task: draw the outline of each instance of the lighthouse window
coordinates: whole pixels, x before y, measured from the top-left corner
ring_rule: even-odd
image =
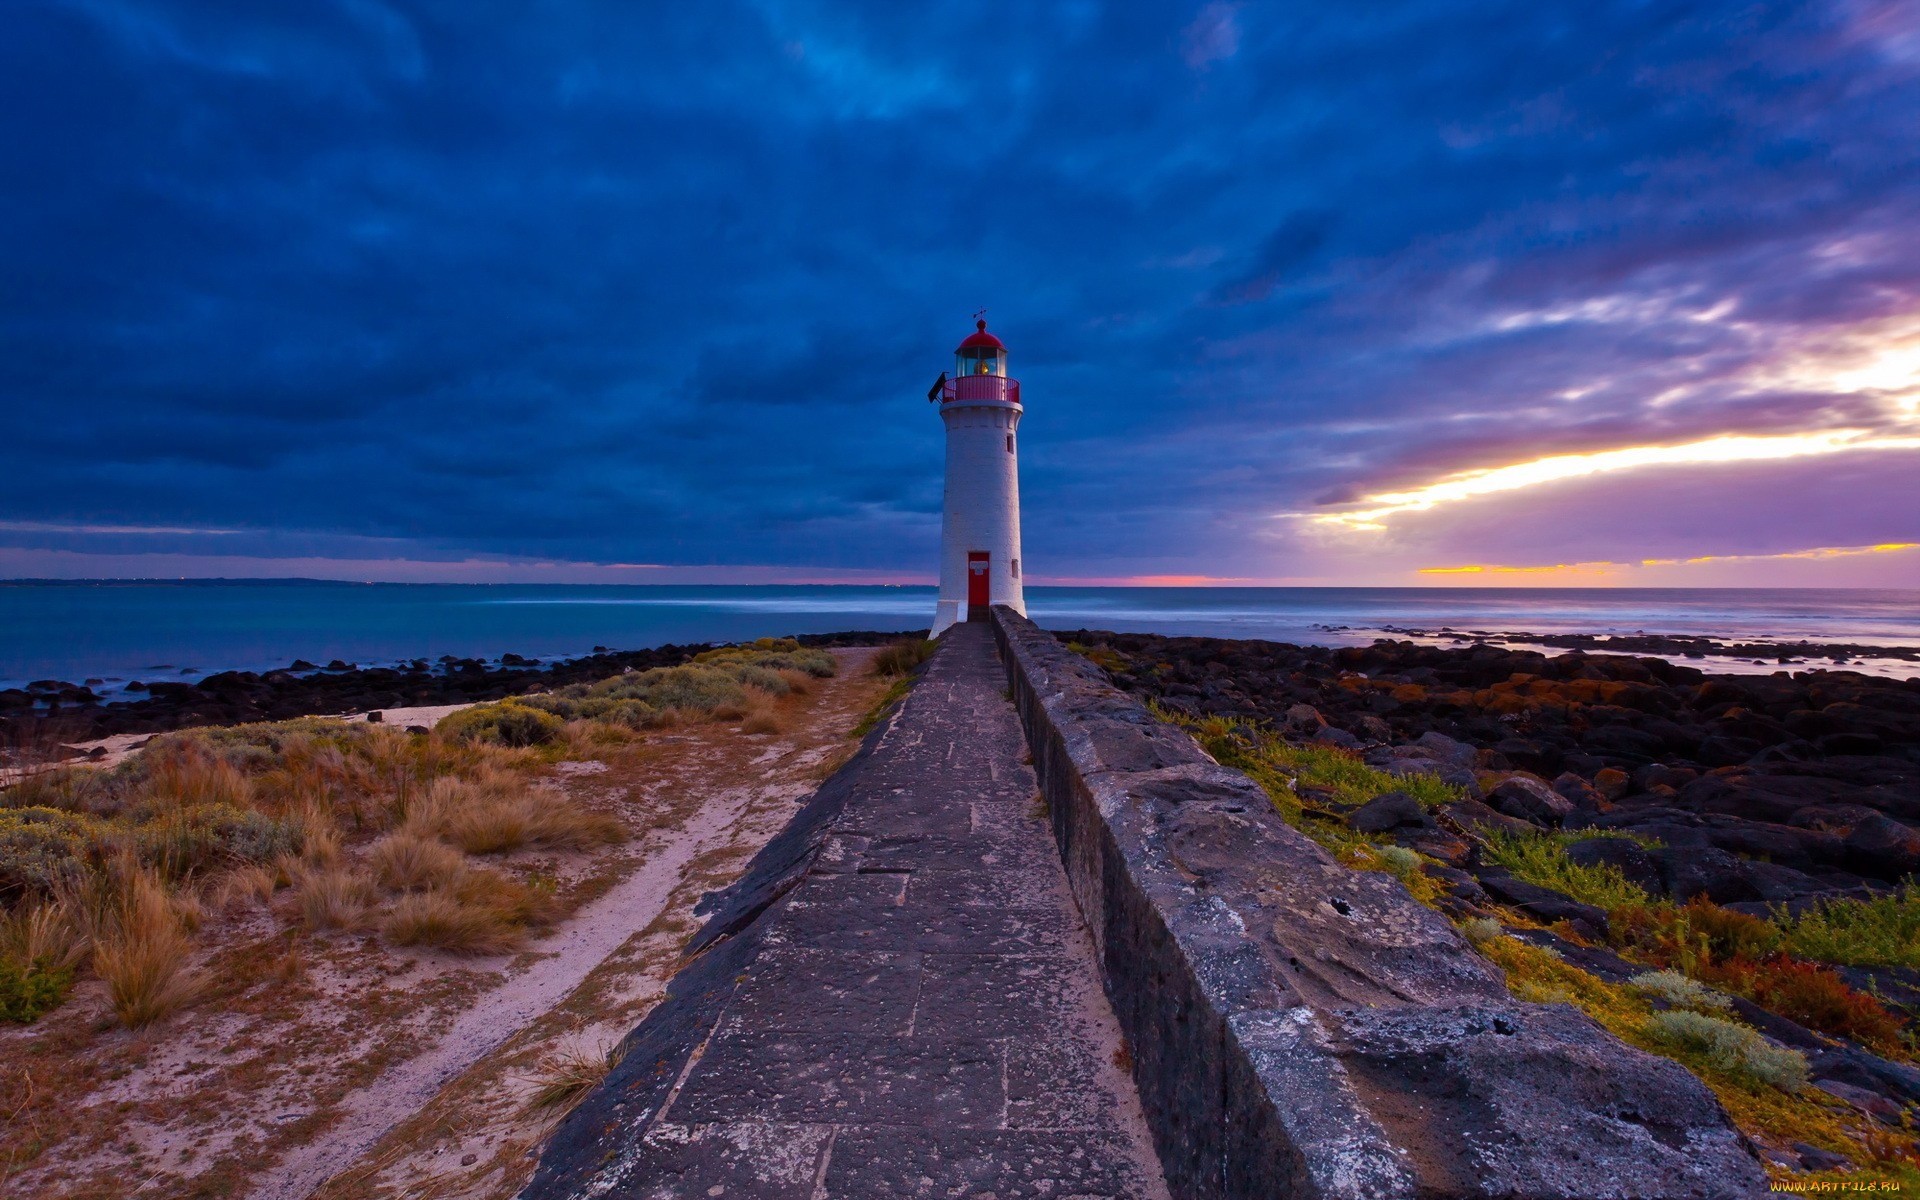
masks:
[[[1018,578],[1020,574],[1019,563],[1019,558],[1012,558],[1010,561],[1011,577]]]
[[[1008,434],[1006,440],[1007,453],[1014,453],[1014,442],[1013,435]]]

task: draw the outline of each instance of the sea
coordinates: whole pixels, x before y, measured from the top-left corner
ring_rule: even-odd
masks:
[[[297,660],[367,666],[446,656],[497,660],[506,653],[547,660],[615,649],[852,630],[925,631],[935,606],[932,586],[553,586],[184,580],[180,581],[0,582],[0,688],[41,680],[96,681],[95,690],[111,698],[130,681],[193,681],[217,671],[283,669]],[[1793,641],[1920,647],[1920,590],[1846,589],[1198,588],[1029,587],[1028,612],[1042,627],[1262,639],[1333,646],[1365,644],[1389,636],[1448,645],[1479,636],[1527,646],[1525,633],[1673,634],[1752,642]],[[1685,659],[1704,670],[1758,673],[1833,667],[1827,660],[1783,666],[1772,657]],[[1901,678],[1920,675],[1920,664],[1870,655],[1849,660],[1846,668]]]

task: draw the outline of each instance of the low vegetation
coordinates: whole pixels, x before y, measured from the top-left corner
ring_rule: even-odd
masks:
[[[537,1073],[523,1081],[532,1086],[522,1108],[525,1113],[557,1120],[568,1112],[620,1062],[623,1054],[623,1047],[617,1044],[590,1051],[578,1046],[566,1048],[542,1060]]]
[[[552,880],[514,854],[580,852],[621,842],[630,833],[614,815],[585,806],[536,776],[546,765],[576,752],[599,753],[639,737],[639,730],[698,720],[739,720],[743,734],[778,732],[785,726],[777,701],[836,673],[835,658],[786,638],[704,652],[686,664],[464,709],[423,735],[374,724],[308,719],[165,734],[116,768],[59,767],[18,778],[0,797],[0,1019],[29,1023],[60,1004],[86,973],[103,980],[118,1023],[138,1029],[192,1004],[209,986],[194,960],[194,926],[200,912],[265,905],[287,926],[317,937],[344,931],[376,933],[388,943],[477,955],[509,952],[559,913]]]
[[[1486,835],[1482,847],[1482,858],[1500,866],[1523,881],[1558,891],[1580,902],[1607,909],[1629,905],[1647,906],[1651,899],[1644,889],[1627,879],[1622,870],[1609,864],[1580,865],[1568,858],[1562,841],[1547,834],[1527,835],[1497,832]]]
[[[1920,887],[1869,900],[1829,899],[1794,915],[1782,907],[1763,919],[1698,899],[1683,904],[1655,898],[1614,866],[1576,864],[1565,852],[1570,843],[1608,834],[1583,830],[1522,834],[1488,832],[1476,835],[1477,854],[1520,879],[1607,911],[1609,949],[1649,968],[1627,984],[1610,984],[1545,949],[1510,936],[1500,919],[1461,917],[1462,934],[1505,972],[1510,989],[1522,1000],[1573,1004],[1634,1046],[1682,1062],[1714,1090],[1743,1130],[1780,1145],[1803,1141],[1846,1157],[1883,1178],[1920,1186],[1920,1141],[1910,1129],[1889,1130],[1809,1085],[1805,1057],[1762,1036],[1734,1015],[1735,996],[1817,1031],[1853,1040],[1884,1056],[1914,1060],[1914,1035],[1878,997],[1852,987],[1834,965],[1920,967]],[[1349,866],[1391,874],[1404,881],[1415,898],[1432,905],[1442,894],[1422,856],[1383,837],[1355,832],[1341,815],[1385,791],[1403,792],[1431,809],[1459,798],[1458,792],[1435,776],[1386,774],[1340,748],[1292,744],[1276,733],[1248,722],[1159,710],[1159,716],[1186,727],[1212,756],[1260,781],[1283,817]],[[1503,918],[1516,928],[1535,925],[1520,913]],[[1572,930],[1558,925],[1555,932],[1580,940]]]
[[[875,675],[898,677],[909,674],[931,658],[938,647],[938,642],[928,639],[910,638],[896,641],[886,646],[874,658],[871,669]]]
[[[473,707],[443,722],[446,733],[463,739],[514,747],[543,746],[562,739],[568,722],[588,720],[639,730],[669,726],[683,720],[708,718],[733,719],[754,716],[763,733],[772,718],[763,701],[807,689],[810,680],[831,677],[838,667],[830,652],[803,647],[793,639],[768,639],[704,652],[686,664],[623,674],[596,683],[571,685],[552,692]]]

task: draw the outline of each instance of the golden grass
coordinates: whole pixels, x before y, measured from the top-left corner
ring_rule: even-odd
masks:
[[[376,897],[372,882],[348,869],[325,867],[298,871],[294,883],[294,900],[300,921],[309,930],[317,932],[331,929],[352,930],[362,926]]]
[[[211,753],[204,744],[189,738],[164,738],[146,755],[147,777],[146,796],[152,801],[175,807],[221,804],[243,809],[252,806],[252,787],[247,777],[231,764]]]
[[[622,1058],[622,1048],[618,1043],[592,1051],[579,1046],[570,1046],[542,1059],[535,1074],[522,1079],[533,1086],[522,1107],[524,1115],[557,1118],[569,1111],[595,1087]]]
[[[143,1028],[193,1002],[204,988],[204,979],[187,967],[192,944],[161,879],[149,870],[122,865],[115,872],[115,902],[102,916],[104,928],[94,934],[93,968],[107,985],[110,1001],[119,1021],[128,1028]]]
[[[811,693],[817,679],[806,671],[790,668],[778,670],[777,674],[786,682],[791,693],[797,695],[804,696]]]
[[[748,711],[741,724],[741,732],[749,735],[766,734],[781,734],[787,731],[787,724],[771,704],[757,704]]]
[[[520,779],[490,772],[472,781],[448,777],[438,778],[408,813],[402,831],[418,837],[440,837],[471,854],[503,853],[525,847],[582,850],[626,840],[625,826],[612,815],[583,808],[555,787],[530,786]]]
[[[210,898],[214,908],[224,910],[250,903],[266,904],[270,902],[275,892],[282,882],[281,872],[274,868],[253,864],[228,871],[213,887]]]
[[[368,864],[373,876],[383,889],[394,892],[422,891],[451,885],[464,874],[466,867],[461,852],[437,840],[402,832],[390,835],[375,844],[368,856]]]
[[[509,918],[492,908],[465,905],[451,895],[435,892],[406,895],[399,899],[382,920],[382,931],[390,941],[403,946],[427,946],[461,954],[490,955],[504,953],[519,946],[523,931]]]
[[[23,965],[42,964],[54,971],[76,968],[85,958],[89,945],[87,934],[69,904],[62,900],[24,902],[11,911],[0,910],[0,957]]]
[[[931,657],[937,649],[938,643],[927,639],[907,638],[888,644],[872,660],[870,670],[874,675],[895,677],[907,675]]]

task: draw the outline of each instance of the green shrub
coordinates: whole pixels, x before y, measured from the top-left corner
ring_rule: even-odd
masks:
[[[471,741],[489,742],[510,747],[525,747],[546,744],[558,738],[564,730],[564,721],[557,714],[511,699],[495,703],[479,705],[450,714],[438,723],[437,730],[453,737]]]
[[[1491,918],[1480,917],[1469,919],[1460,926],[1460,931],[1469,943],[1478,946],[1504,935],[1505,931],[1499,921]]]
[[[796,640],[789,638],[762,638],[750,643],[718,648],[704,652],[693,659],[696,664],[723,666],[752,665],[771,670],[797,670],[818,678],[830,678],[838,672],[838,662],[831,653],[823,649],[802,647]]]
[[[1895,894],[1867,900],[1824,899],[1794,918],[1781,909],[1773,922],[1782,931],[1784,948],[1798,956],[1846,965],[1920,968],[1920,889],[1908,885]]]
[[[59,967],[44,959],[24,966],[8,959],[0,959],[0,1020],[23,1024],[33,1023],[41,1015],[62,1003],[74,979],[72,967]]]
[[[1803,1089],[1809,1076],[1805,1057],[1793,1050],[1772,1044],[1751,1029],[1717,1017],[1689,1011],[1673,1010],[1653,1014],[1648,1020],[1648,1032],[1654,1040],[1702,1055],[1713,1067],[1732,1075],[1790,1093]]]
[[[774,696],[786,696],[791,690],[791,685],[775,669],[755,664],[745,664],[735,668],[736,677],[741,684],[767,693]]]
[[[0,897],[27,894],[51,895],[59,886],[83,873],[89,862],[103,855],[113,843],[112,830],[90,816],[44,806],[0,810]]]
[[[1727,1009],[1732,1005],[1730,998],[1707,987],[1679,972],[1670,969],[1639,974],[1629,981],[1639,991],[1662,1000],[1676,1008],[1698,1011]]]
[[[1565,894],[1578,901],[1610,910],[1625,905],[1646,905],[1650,900],[1645,890],[1630,881],[1618,868],[1605,863],[1589,866],[1574,863],[1567,857],[1563,843],[1545,834],[1516,834],[1493,831],[1486,836],[1483,854],[1490,861],[1502,867],[1521,880]]]
[[[297,822],[278,820],[256,810],[243,810],[220,804],[207,804],[165,812],[134,829],[135,852],[141,861],[158,869],[165,878],[180,878],[228,861],[267,862],[283,854],[297,853],[301,846],[301,829]]]

